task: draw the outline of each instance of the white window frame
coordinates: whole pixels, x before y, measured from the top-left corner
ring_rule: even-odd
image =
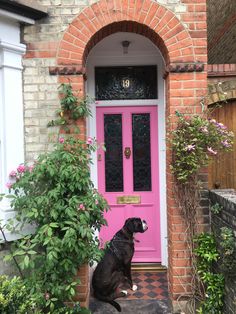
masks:
[[[24,114],[22,80],[22,57],[26,50],[26,46],[20,43],[20,26],[19,22],[22,21],[33,24],[33,20],[19,16],[0,9],[0,193],[8,194],[9,191],[5,184],[11,181],[9,174],[11,171],[16,169],[19,164],[24,163]],[[10,201],[8,198],[4,198],[0,203],[0,215],[1,225],[5,224],[9,218],[14,218],[15,214],[14,210],[10,207]],[[5,229],[5,234],[8,241],[14,240],[20,237],[20,235],[11,233]],[[22,233],[27,233],[33,228],[27,227]],[[2,234],[0,234],[0,241],[3,240]]]

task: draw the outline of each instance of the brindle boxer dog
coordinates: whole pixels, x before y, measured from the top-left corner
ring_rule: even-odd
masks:
[[[117,232],[110,242],[109,247],[106,251],[104,256],[95,269],[92,280],[92,284],[95,298],[111,304],[121,313],[121,308],[119,304],[113,300],[117,298],[127,296],[127,290],[121,290],[120,286],[127,281],[132,290],[137,290],[137,286],[133,284],[131,274],[131,262],[134,252],[134,233],[138,232],[143,233],[148,229],[146,221],[139,218],[128,218],[126,221],[122,229]]]

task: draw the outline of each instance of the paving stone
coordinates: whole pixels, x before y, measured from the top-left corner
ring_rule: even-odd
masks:
[[[168,300],[121,300],[117,301],[120,305],[122,309],[122,314],[171,314],[170,305]],[[113,306],[107,303],[102,302],[92,298],[90,301],[90,309],[93,314],[117,314],[118,312]]]

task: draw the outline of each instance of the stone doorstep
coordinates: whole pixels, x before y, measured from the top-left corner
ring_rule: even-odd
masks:
[[[122,313],[127,314],[172,314],[170,303],[168,300],[120,300],[120,299],[116,301],[118,302],[121,307],[122,311]],[[91,310],[93,314],[116,314],[118,313],[116,309],[111,305],[107,303],[91,298],[90,301],[90,310]]]

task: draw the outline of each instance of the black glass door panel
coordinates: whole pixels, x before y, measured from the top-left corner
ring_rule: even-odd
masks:
[[[143,113],[141,114],[132,114],[132,132],[133,154],[133,191],[151,191],[152,187],[151,186],[151,158],[150,135],[150,113]]]
[[[105,186],[106,192],[119,192],[123,191],[123,168],[122,145],[122,114],[104,114],[104,137],[106,150],[105,155]]]

